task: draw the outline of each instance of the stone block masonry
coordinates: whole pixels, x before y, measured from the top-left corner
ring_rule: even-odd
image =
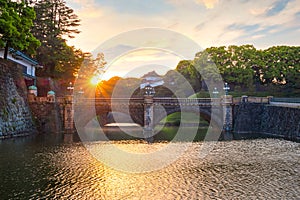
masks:
[[[26,98],[26,92],[23,92],[20,87],[22,79],[18,79],[20,75],[18,67],[7,61],[0,59],[0,139],[28,135],[36,133],[36,130],[31,114]]]
[[[32,112],[32,114],[35,120],[35,124],[39,132],[50,132],[48,131],[55,132],[60,132],[62,129],[62,121],[60,112],[60,108],[56,102],[51,101],[51,99],[45,100],[47,101],[33,101],[29,100],[29,104]]]
[[[235,134],[258,134],[264,136],[278,137],[294,141],[300,141],[300,109],[298,108],[286,107],[276,106],[268,104],[258,103],[242,103],[234,107],[234,130]]]

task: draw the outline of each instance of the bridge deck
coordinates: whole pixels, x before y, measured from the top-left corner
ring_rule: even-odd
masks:
[[[153,105],[199,105],[197,106],[206,105],[218,105],[222,104],[222,99],[220,98],[210,99],[212,98],[196,98],[192,99],[186,98],[153,98]],[[144,98],[130,98],[132,99],[126,98],[112,98],[114,99],[105,98],[85,99],[87,98],[83,99],[77,99],[75,100],[75,104],[82,105],[105,105],[110,104],[108,105],[115,104],[129,105],[136,104],[144,104],[145,102]]]

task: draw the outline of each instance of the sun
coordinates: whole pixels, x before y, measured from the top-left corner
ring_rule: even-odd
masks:
[[[100,77],[99,76],[95,76],[90,79],[90,83],[93,85],[98,85],[101,81]]]

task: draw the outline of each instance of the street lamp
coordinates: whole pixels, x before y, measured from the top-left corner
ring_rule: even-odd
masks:
[[[70,92],[70,96],[71,95],[74,88],[72,82],[69,82],[69,87],[68,85],[67,90],[71,91]]]
[[[79,89],[78,94],[81,96],[83,96],[84,92],[82,87],[80,87],[80,91]]]
[[[213,98],[218,98],[219,92],[216,87],[215,87],[212,93],[213,93]]]
[[[149,95],[148,96],[156,94],[155,93],[155,91],[153,87],[149,84],[146,86],[145,87],[145,95]]]
[[[229,85],[227,84],[229,83],[225,83],[224,86],[224,88],[223,88],[225,92],[225,96],[226,94],[227,96],[230,89]]]

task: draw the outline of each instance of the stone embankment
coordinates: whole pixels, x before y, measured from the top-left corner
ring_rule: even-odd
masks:
[[[300,109],[295,107],[285,107],[267,104],[259,103],[243,103],[234,107],[234,132],[237,134],[256,134],[274,137],[278,137],[294,141],[300,141]]]
[[[39,132],[58,132],[62,131],[63,121],[62,117],[60,116],[63,116],[63,108],[64,104],[59,101],[54,97],[56,96],[46,97],[37,97],[32,94],[30,94],[28,100],[31,111],[33,116],[35,120],[35,124]]]
[[[24,79],[22,79],[22,73],[18,68],[7,61],[0,59],[0,139],[21,136],[33,134],[36,130],[26,98],[26,88],[24,91]]]

